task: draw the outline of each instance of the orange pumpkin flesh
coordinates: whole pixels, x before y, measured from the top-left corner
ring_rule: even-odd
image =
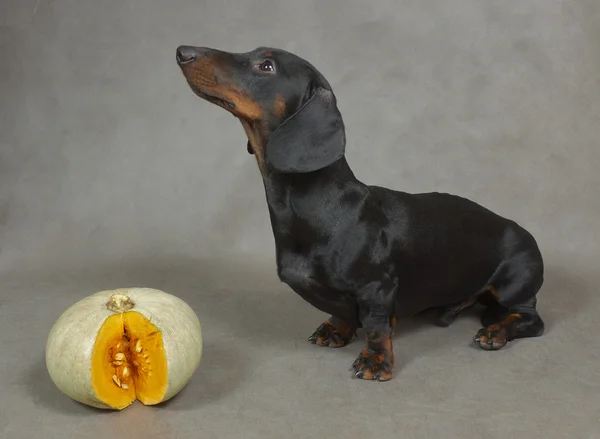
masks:
[[[91,371],[92,388],[99,399],[107,405],[120,410],[132,404],[136,399],[146,405],[153,405],[162,401],[167,389],[168,381],[167,359],[161,332],[145,317],[137,311],[126,311],[121,313],[112,315],[105,320],[98,333],[93,347]]]

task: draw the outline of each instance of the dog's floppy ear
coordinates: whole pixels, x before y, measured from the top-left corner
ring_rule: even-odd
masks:
[[[337,108],[335,97],[332,92],[318,86],[308,101],[295,113],[286,120],[270,135],[265,148],[265,163],[273,171],[283,173],[304,173],[319,170],[333,163],[342,157],[345,152],[345,130],[341,114]]]

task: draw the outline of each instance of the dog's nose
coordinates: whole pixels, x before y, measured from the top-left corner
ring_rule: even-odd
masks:
[[[200,48],[189,46],[179,46],[177,49],[177,55],[176,55],[178,63],[185,63],[193,61],[199,57],[202,56],[204,51]]]

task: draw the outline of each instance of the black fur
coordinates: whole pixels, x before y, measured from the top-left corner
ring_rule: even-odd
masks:
[[[262,172],[276,249],[277,272],[281,280],[313,306],[330,315],[334,326],[354,329],[362,327],[366,336],[365,349],[355,364],[356,375],[368,379],[390,379],[393,362],[391,339],[394,319],[412,315],[431,308],[440,309],[440,325],[448,325],[463,309],[481,303],[487,307],[482,320],[486,326],[475,336],[475,342],[484,349],[498,349],[512,339],[542,335],[545,326],[536,310],[536,296],[543,282],[544,267],[541,253],[532,235],[519,225],[465,198],[443,193],[412,194],[362,183],[354,175],[345,158],[345,128],[331,88],[323,76],[308,62],[286,51],[262,48],[243,54],[229,54],[211,49],[183,46],[178,49],[178,61],[191,87],[203,97],[203,83],[187,73],[186,66],[209,58],[220,86],[243,91],[264,110],[261,118],[246,121],[257,127],[262,149],[256,152],[248,142],[248,152],[263,155],[265,165]],[[270,111],[277,96],[283,97],[286,109],[281,115]],[[265,73],[260,66],[268,59],[275,68]],[[243,121],[241,110],[225,106]],[[320,329],[310,339],[315,343]]]

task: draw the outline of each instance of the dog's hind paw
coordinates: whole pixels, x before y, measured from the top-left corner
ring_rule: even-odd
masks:
[[[541,336],[544,332],[544,323],[538,313],[534,309],[526,313],[511,313],[502,319],[499,323],[490,325],[479,330],[474,339],[475,344],[485,350],[497,350],[502,348],[510,341],[518,338],[535,337]]]
[[[488,327],[480,329],[475,336],[474,339],[475,344],[479,346],[481,349],[488,350],[498,350],[505,346],[508,342],[505,328],[499,325],[492,325]]]
[[[330,319],[322,323],[312,335],[308,339],[309,342],[322,346],[333,348],[337,348],[345,346],[349,343],[355,334],[355,329],[349,326],[343,324],[338,326],[334,325]]]

